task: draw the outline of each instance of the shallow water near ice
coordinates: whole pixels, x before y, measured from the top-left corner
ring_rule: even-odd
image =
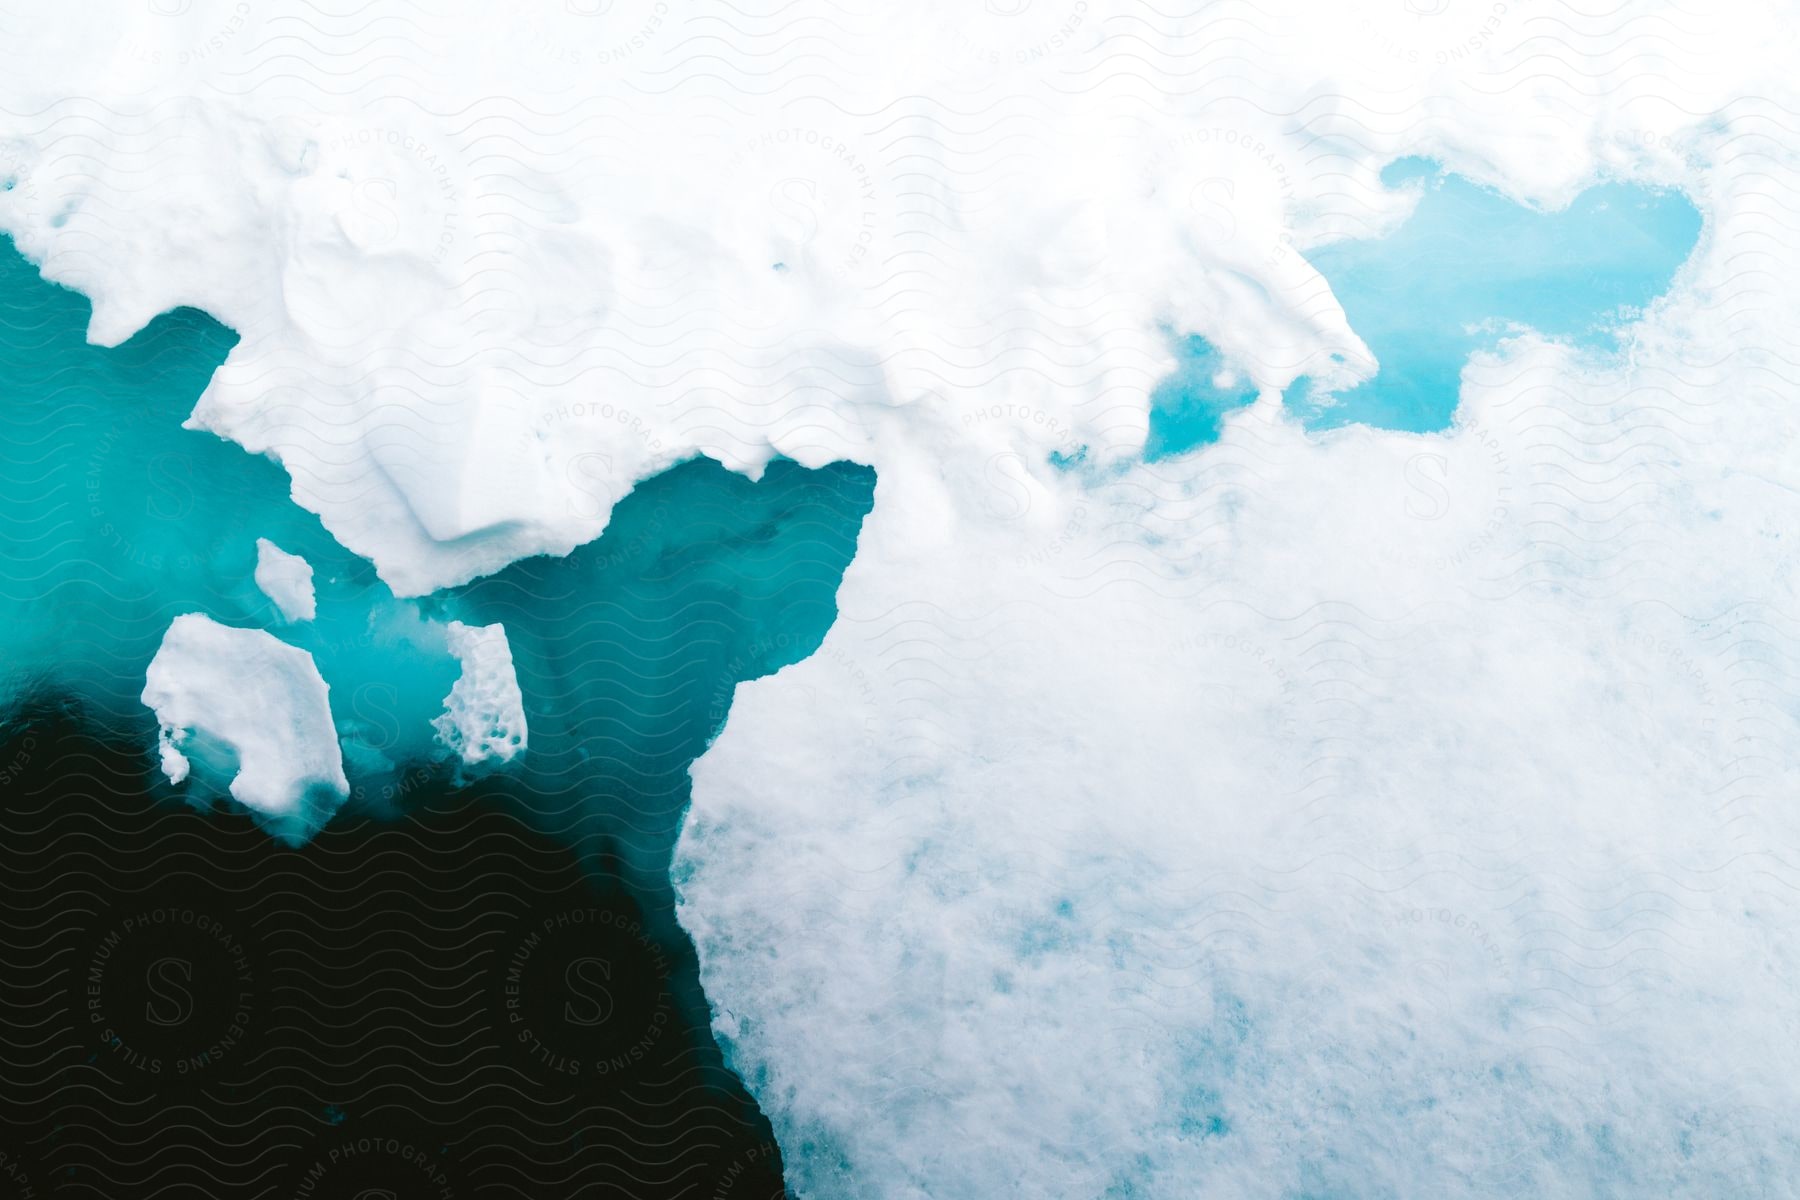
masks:
[[[369,565],[341,550],[314,516],[291,502],[281,467],[207,433],[180,428],[194,400],[237,339],[227,328],[191,309],[163,315],[126,343],[110,350],[85,343],[90,304],[78,293],[50,284],[8,242],[0,245],[0,373],[13,436],[0,471],[0,660],[6,664],[5,694],[17,694],[28,681],[72,692],[116,722],[121,734],[149,720],[138,701],[143,670],[175,615],[198,610],[230,625],[279,628],[279,636],[311,652],[331,685],[334,713],[351,746],[382,747],[401,757],[428,753],[431,733],[408,718],[433,714],[459,671],[439,632],[421,620],[419,604],[395,601]],[[310,623],[282,627],[277,609],[253,582],[259,535],[313,563],[319,587],[318,617]],[[378,687],[391,702],[369,703]]]
[[[1254,402],[1259,392],[1249,378],[1235,371],[1216,347],[1195,334],[1177,342],[1177,370],[1158,384],[1152,393],[1145,459],[1154,462],[1218,440],[1226,413]]]
[[[845,464],[812,471],[778,460],[756,484],[699,459],[644,484],[621,504],[605,537],[562,559],[531,559],[459,589],[420,599],[396,599],[367,563],[339,546],[315,517],[289,500],[286,476],[275,463],[179,423],[237,338],[227,329],[192,309],[166,314],[117,349],[86,344],[87,300],[41,279],[31,264],[6,243],[0,246],[0,363],[13,434],[0,473],[0,651],[6,695],[19,695],[30,681],[73,692],[131,725],[148,660],[175,615],[199,610],[228,625],[264,627],[313,654],[332,692],[332,708],[358,799],[378,802],[405,787],[398,775],[433,754],[431,721],[460,670],[442,630],[448,619],[506,623],[525,694],[533,751],[522,772],[604,780],[607,786],[666,789],[671,762],[690,760],[724,719],[733,684],[796,660],[817,644],[835,613],[833,595],[872,495],[872,472]],[[319,609],[314,621],[289,624],[253,580],[260,536],[313,565]]]
[[[1344,385],[1303,376],[1287,388],[1283,398],[1313,430],[1358,423],[1410,432],[1435,432],[1450,426],[1458,401],[1462,368],[1472,354],[1526,328],[1598,353],[1614,347],[1619,330],[1667,290],[1698,242],[1701,214],[1683,194],[1634,184],[1606,183],[1583,190],[1564,210],[1535,210],[1419,157],[1393,162],[1381,174],[1386,187],[1418,189],[1417,205],[1398,228],[1385,236],[1343,240],[1309,251],[1307,257],[1329,284],[1354,331],[1377,359],[1373,377]],[[1146,455],[1151,461],[1217,441],[1223,414],[1253,402],[1258,392],[1209,342],[1192,336],[1178,346],[1178,368],[1154,393]]]
[[[1322,405],[1311,381],[1302,377],[1285,394],[1315,429],[1362,423],[1413,433],[1448,428],[1457,405],[1461,372],[1470,354],[1524,328],[1600,352],[1615,345],[1617,332],[1667,289],[1696,245],[1703,222],[1698,209],[1681,193],[1624,183],[1605,183],[1582,191],[1564,210],[1538,211],[1417,157],[1391,163],[1381,174],[1385,186],[1420,188],[1417,206],[1398,229],[1384,237],[1336,242],[1309,253],[1309,259],[1330,284],[1350,323],[1380,364],[1375,376],[1356,386],[1333,391]]]
[[[669,1051],[719,1065],[689,943],[675,922],[667,865],[689,795],[688,767],[725,720],[735,684],[801,659],[817,647],[836,615],[835,592],[873,498],[873,472],[844,463],[812,471],[779,459],[755,482],[700,459],[644,483],[618,505],[605,536],[562,559],[529,559],[458,589],[420,599],[396,599],[367,563],[342,549],[314,516],[292,503],[281,467],[180,422],[237,339],[227,328],[191,309],[163,315],[117,349],[87,345],[88,301],[45,280],[8,242],[0,246],[0,382],[14,435],[0,460],[0,724],[9,744],[43,735],[48,711],[86,751],[33,766],[42,794],[54,794],[100,752],[133,769],[131,784],[155,810],[181,814],[193,788],[172,788],[154,771],[155,720],[139,701],[146,666],[175,615],[199,611],[232,626],[260,627],[312,653],[328,685],[352,793],[337,825],[457,806],[459,793],[505,803],[509,816],[565,852],[609,899],[619,977],[605,989],[609,1013],[657,1013],[656,996],[671,996],[667,1037],[615,1044],[547,1002],[531,1026],[542,1045],[532,1068],[592,1080],[594,1102],[630,1105],[605,1082]],[[465,786],[434,741],[431,724],[460,669],[445,643],[445,623],[505,623],[530,727],[530,750],[504,771]],[[289,625],[253,581],[259,536],[313,565],[317,620]],[[654,1103],[739,1106],[768,1134],[743,1090],[714,1081]],[[306,841],[312,829],[271,828],[294,848],[261,838],[251,857],[340,853]],[[203,819],[245,825],[240,812],[214,812]],[[615,928],[642,924],[643,935],[618,939]],[[605,953],[606,932],[585,940]]]

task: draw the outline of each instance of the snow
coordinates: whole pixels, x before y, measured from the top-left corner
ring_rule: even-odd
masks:
[[[522,697],[504,627],[498,623],[474,627],[454,620],[445,627],[450,651],[462,662],[462,673],[445,700],[445,713],[432,722],[441,741],[467,766],[509,762],[528,747],[528,731]]]
[[[230,773],[229,793],[238,802],[270,819],[277,831],[310,832],[347,798],[348,788],[328,701],[329,691],[309,654],[261,630],[227,627],[202,614],[184,614],[174,619],[148,669],[141,701],[155,712],[159,724],[158,747],[162,770],[173,784],[188,780],[195,759]]]
[[[302,557],[287,553],[265,538],[257,538],[258,559],[254,574],[256,584],[275,604],[288,623],[312,621],[316,612],[312,567]]]
[[[562,553],[599,535],[615,502],[637,482],[697,453],[752,474],[778,453],[812,465],[839,458],[892,467],[946,433],[1025,460],[1034,485],[1050,484],[1028,432],[1006,423],[962,424],[974,406],[1007,402],[1045,412],[1098,462],[1130,461],[1144,441],[1143,393],[1173,362],[1163,325],[1206,329],[1262,383],[1279,386],[1321,344],[1354,342],[1338,313],[1287,303],[1319,282],[1288,249],[1370,214],[1376,143],[1363,161],[1320,154],[1253,111],[1221,123],[1206,94],[1144,97],[1130,74],[1114,72],[1099,93],[1066,84],[1140,41],[1176,59],[1209,41],[1193,19],[1145,28],[1136,10],[1110,3],[859,5],[821,73],[801,62],[769,70],[766,48],[828,13],[678,14],[649,1],[510,10],[475,4],[433,22],[430,37],[394,13],[363,22],[292,7],[195,0],[175,14],[75,4],[10,16],[1,134],[22,182],[0,196],[0,222],[49,275],[95,299],[91,337],[114,344],[169,307],[197,304],[243,335],[189,421],[281,461],[296,498],[403,596],[454,585],[533,553]],[[1515,139],[1537,191],[1573,186],[1589,163]],[[1278,94],[1321,75],[1297,52]],[[1231,237],[1197,239],[1200,219],[1229,221]],[[66,57],[21,50],[67,40],[85,48]]]
[[[800,1196],[1777,1194],[1800,1169],[1777,1114],[1794,1109],[1800,1062],[1782,1024],[1795,989],[1796,561],[1795,329],[1790,5],[1643,5],[1602,16],[1563,4],[1217,2],[1193,11],[1093,0],[790,5],[712,13],[635,0],[606,5],[468,6],[453,19],[196,0],[177,15],[70,2],[4,16],[0,222],[50,275],[96,298],[91,337],[113,343],[175,304],[201,305],[243,335],[190,420],[284,466],[297,499],[403,594],[420,594],[593,538],[634,482],[696,452],[752,474],[773,456],[872,463],[881,482],[826,645],[803,664],[738,689],[725,730],[702,760],[675,872],[726,1052],[759,1095]],[[1543,207],[1603,176],[1682,186],[1707,215],[1697,258],[1611,361],[1588,361],[1525,335],[1468,367],[1458,424],[1443,435],[1299,430],[1273,397],[1312,363],[1362,347],[1305,250],[1393,228],[1409,204],[1376,181],[1385,162],[1419,152]],[[1201,333],[1266,394],[1199,454],[1143,465],[1148,392],[1172,367],[1169,334]],[[231,677],[183,692],[187,707],[229,725]],[[177,719],[162,751],[171,777],[187,767]]]
[[[1772,428],[1792,451],[1792,419],[1735,407],[1750,382],[1723,392],[1667,356],[1639,368],[1587,368],[1542,343],[1472,370],[1463,424],[1441,439],[1354,429],[1316,440],[1276,413],[1243,413],[1218,446],[1072,499],[1038,496],[1026,518],[1041,539],[1022,552],[1005,521],[969,507],[929,541],[891,490],[879,490],[824,647],[802,664],[739,688],[724,732],[694,767],[695,797],[675,862],[718,1033],[772,1118],[799,1195],[835,1196],[840,1162],[865,1196],[1461,1195],[1585,1194],[1589,1170],[1620,1194],[1731,1194],[1743,1179],[1786,1180],[1799,1167],[1772,1114],[1791,1106],[1800,1054],[1771,1046],[1771,1017],[1794,988],[1792,859],[1800,633],[1792,591],[1795,492],[1723,467],[1761,458]],[[1417,487],[1406,468],[1423,453],[1440,457],[1424,475],[1443,492]]]

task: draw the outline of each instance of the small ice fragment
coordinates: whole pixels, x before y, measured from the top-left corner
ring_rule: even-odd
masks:
[[[257,538],[258,559],[254,574],[255,583],[276,605],[286,622],[310,621],[315,617],[316,609],[312,567],[302,557],[285,552],[266,538]]]
[[[526,748],[528,733],[522,700],[504,627],[499,623],[475,627],[453,620],[447,627],[449,647],[462,663],[462,674],[445,698],[445,713],[432,722],[440,740],[470,767],[487,761],[506,763]]]
[[[226,627],[201,614],[185,614],[174,619],[149,667],[141,701],[154,710],[159,722],[160,765],[171,782],[180,783],[190,775],[192,757],[200,746],[227,753],[237,768],[228,788],[233,798],[264,815],[281,818],[308,835],[349,795],[340,749],[329,707],[329,692],[310,654],[261,630]]]

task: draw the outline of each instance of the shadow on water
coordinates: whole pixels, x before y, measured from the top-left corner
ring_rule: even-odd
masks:
[[[4,1048],[0,1050],[0,1164],[36,1189],[126,1196],[168,1187],[231,1196],[478,1195],[780,1196],[781,1160],[767,1124],[714,1045],[691,944],[676,923],[667,867],[689,795],[688,767],[723,721],[736,683],[806,657],[835,619],[835,593],[873,496],[873,472],[842,463],[814,471],[777,461],[757,483],[696,460],[641,485],[620,504],[605,536],[562,559],[538,558],[424,601],[401,600],[292,502],[279,467],[179,423],[236,337],[189,309],[165,315],[116,350],[85,345],[86,299],[47,283],[8,245],[0,248],[0,392],[17,435],[0,457],[0,654],[8,706],[0,731],[0,886],[7,908]],[[351,777],[352,801],[310,842],[283,846],[239,809],[199,810],[154,771],[154,719],[137,701],[145,668],[171,618],[187,610],[270,631],[313,652],[328,683]],[[458,671],[441,634],[450,619],[506,624],[530,724],[530,750],[508,770],[463,784],[443,761],[428,727]],[[310,559],[319,589],[315,623],[286,626],[251,581],[258,535]]]

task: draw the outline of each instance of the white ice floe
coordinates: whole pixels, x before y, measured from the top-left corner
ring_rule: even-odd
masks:
[[[235,800],[273,820],[277,830],[305,833],[323,822],[349,794],[326,688],[310,654],[260,630],[228,627],[202,614],[185,614],[174,619],[148,669],[141,701],[155,711],[159,724],[159,751],[163,773],[175,784],[188,779],[194,761],[231,773],[228,791]]]
[[[284,551],[266,538],[257,538],[258,559],[254,574],[256,584],[275,604],[287,622],[311,621],[316,613],[316,607],[312,567],[304,558]]]
[[[503,625],[472,626],[453,620],[447,627],[449,648],[462,663],[462,673],[445,699],[445,713],[432,722],[441,741],[469,767],[487,762],[508,763],[528,746],[528,727],[507,637]]]

